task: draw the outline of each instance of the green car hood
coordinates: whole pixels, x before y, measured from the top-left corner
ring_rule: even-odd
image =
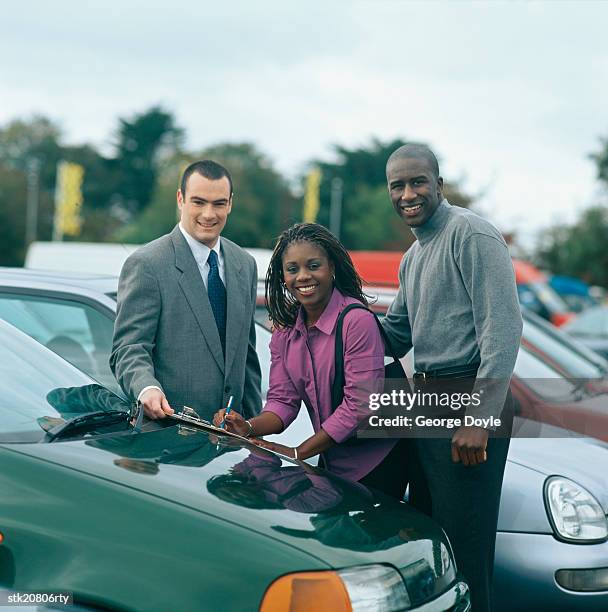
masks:
[[[204,431],[194,431],[177,425],[127,436],[112,435],[90,439],[43,444],[11,445],[11,449],[94,477],[103,479],[239,525],[303,551],[335,568],[378,563],[391,564],[402,572],[413,604],[425,601],[444,591],[456,578],[452,552],[444,534],[438,525],[412,508],[355,483],[336,477],[323,470],[285,460],[274,454],[226,436],[219,439]]]

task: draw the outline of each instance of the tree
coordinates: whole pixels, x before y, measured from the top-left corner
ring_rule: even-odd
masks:
[[[25,253],[25,241],[26,175],[22,171],[0,164],[0,265],[18,266],[23,264]]]
[[[163,161],[175,155],[179,150],[183,140],[183,130],[176,126],[174,116],[156,105],[145,112],[137,114],[130,119],[120,118],[116,138],[116,151],[114,159],[110,163],[110,170],[117,172],[119,185],[114,204],[120,207],[130,216],[135,216],[142,212],[149,205],[155,186],[160,166]]]
[[[557,226],[547,230],[541,238],[535,254],[535,262],[554,273],[578,277],[591,284],[608,287],[608,252],[606,248],[608,241],[608,207],[600,205],[596,205],[584,211],[577,222],[570,226]],[[600,150],[589,157],[596,163],[597,178],[604,190],[608,189],[608,139],[603,138]]]
[[[38,173],[39,201],[37,227],[37,238],[47,238],[51,237],[54,209],[55,178],[57,162],[63,156],[60,141],[61,133],[57,125],[43,116],[35,116],[30,119],[15,119],[0,129],[0,172],[2,176],[0,211],[3,225],[2,230],[6,238],[2,245],[0,262],[11,265],[21,265],[25,254],[26,182],[28,167],[34,159],[38,164]]]
[[[61,147],[60,143],[61,135],[59,127],[47,118],[40,116],[34,116],[29,120],[17,119],[8,123],[6,127],[0,129],[0,163],[7,168],[19,170],[25,173],[29,161],[33,156],[49,165],[58,160],[61,153]]]
[[[608,187],[608,138],[602,138],[600,141],[601,145],[601,149],[596,153],[590,155],[590,158],[595,162],[597,171],[597,179],[606,187]]]
[[[171,231],[178,220],[178,211],[176,201],[176,195],[179,179],[190,160],[183,154],[177,154],[172,159],[166,160],[159,172],[155,188],[150,203],[146,209],[142,212],[130,223],[117,230],[112,238],[120,242],[140,244],[148,242]]]
[[[545,233],[536,254],[536,260],[539,265],[550,270],[554,273],[578,277],[591,284],[608,287],[608,251],[605,247],[608,243],[608,210],[602,206],[595,206],[584,211],[579,221],[570,227],[555,227]]]

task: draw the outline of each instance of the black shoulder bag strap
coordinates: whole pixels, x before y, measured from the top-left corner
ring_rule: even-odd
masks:
[[[351,304],[342,310],[337,320],[335,342],[334,375],[334,379],[331,392],[332,396],[332,412],[336,409],[343,400],[345,379],[344,372],[344,360],[343,337],[342,333],[343,325],[343,320],[346,314],[354,309],[364,309],[370,312],[374,317],[379,329],[386,348],[392,357],[394,361],[385,365],[385,379],[400,379],[404,380],[403,386],[409,391],[409,384],[401,363],[395,354],[391,344],[380,322],[375,314],[368,308],[362,304]]]

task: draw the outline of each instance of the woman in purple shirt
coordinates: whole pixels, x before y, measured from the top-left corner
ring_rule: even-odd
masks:
[[[384,345],[373,314],[363,309],[354,309],[345,316],[343,326],[345,397],[333,411],[330,391],[334,377],[334,359],[336,324],[339,314],[347,305],[359,302],[367,306],[360,279],[347,252],[339,241],[322,225],[306,223],[295,225],[282,233],[272,255],[266,279],[266,302],[274,329],[270,345],[271,355],[270,384],[265,407],[260,415],[245,421],[235,410],[225,416],[225,410],[220,410],[213,419],[217,425],[225,419],[227,430],[245,436],[261,436],[280,433],[292,423],[304,401],[315,433],[294,449],[266,441],[255,441],[260,445],[300,461],[321,453],[326,468],[338,475],[382,490],[402,500],[408,480],[408,445],[406,440],[384,439],[354,439],[358,425],[368,410],[362,390],[381,391],[384,380]]]

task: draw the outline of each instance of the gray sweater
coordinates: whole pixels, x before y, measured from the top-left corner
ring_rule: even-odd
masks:
[[[413,346],[416,371],[427,371],[481,362],[477,378],[509,380],[512,374],[520,342],[522,323],[512,262],[504,239],[493,225],[467,209],[452,206],[444,199],[434,214],[424,225],[413,229],[418,240],[403,257],[399,272],[399,291],[384,320],[383,325],[398,355],[402,356]]]

